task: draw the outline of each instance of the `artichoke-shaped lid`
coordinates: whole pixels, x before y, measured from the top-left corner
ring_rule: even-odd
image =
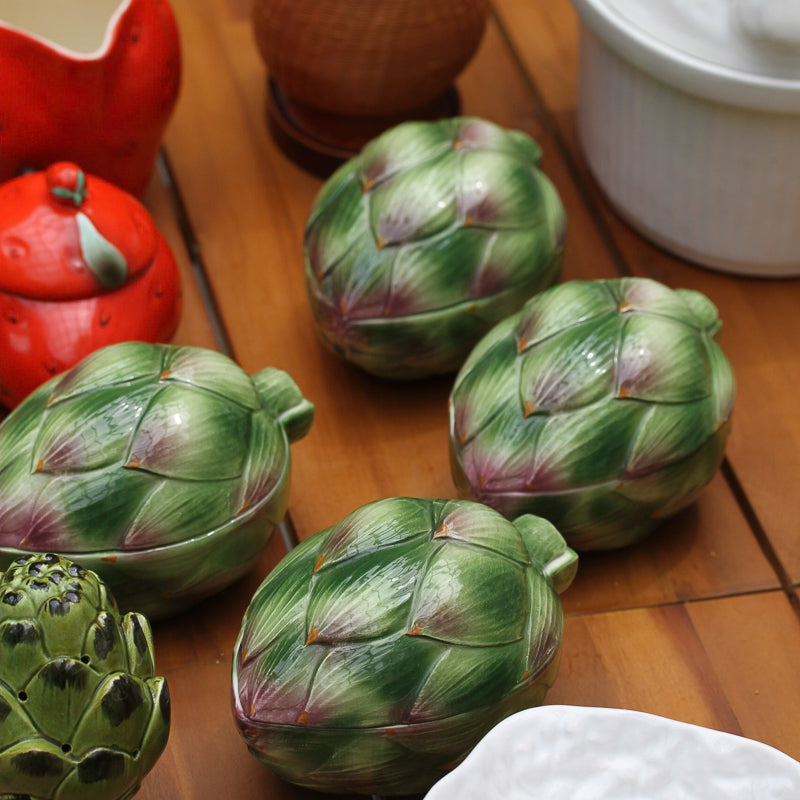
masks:
[[[0,577],[0,766],[4,790],[15,797],[116,798],[127,796],[156,761],[167,741],[170,721],[169,693],[164,679],[154,677],[153,641],[147,619],[133,612],[121,617],[114,599],[95,574],[56,554],[33,554],[17,558]]]
[[[460,306],[474,314],[484,299],[530,281],[563,245],[566,216],[555,188],[539,169],[541,151],[537,143],[521,131],[507,130],[478,118],[456,118],[433,122],[406,122],[372,140],[359,155],[342,166],[322,188],[310,212],[305,231],[305,256],[309,289],[331,316],[345,320],[411,316]]]
[[[262,584],[247,610],[234,652],[233,686],[236,715],[245,733],[270,724],[344,729],[407,726],[488,708],[532,682],[554,657],[560,643],[562,615],[557,593],[567,587],[576,571],[577,558],[551,524],[530,514],[512,523],[485,506],[468,501],[390,498],[365,505],[334,526],[311,537],[290,553]]]
[[[182,541],[205,534],[241,515],[253,514],[285,482],[289,467],[288,442],[306,434],[313,420],[313,408],[286,373],[269,367],[252,378],[230,359],[216,352],[201,348],[127,342],[100,349],[29,396],[0,426],[0,546],[71,553],[104,550],[138,550]]]
[[[0,289],[23,297],[62,300],[90,297],[122,285],[147,268],[155,257],[160,236],[149,213],[132,195],[101,179],[84,173],[76,164],[58,161],[43,172],[30,173],[0,185]]]
[[[612,482],[617,489],[625,491],[621,482],[651,474],[696,452],[730,417],[735,395],[735,382],[729,362],[714,338],[721,324],[712,302],[696,291],[669,288],[650,279],[628,278],[597,281],[574,281],[556,286],[529,300],[521,311],[494,327],[473,350],[456,379],[451,396],[451,440],[457,459],[472,485],[486,498],[493,494],[549,493]]]

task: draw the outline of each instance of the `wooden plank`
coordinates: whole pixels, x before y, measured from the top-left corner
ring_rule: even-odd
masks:
[[[800,729],[791,710],[800,707],[800,686],[796,678],[800,654],[800,623],[782,591],[668,606],[572,617],[566,619],[560,675],[546,702],[635,709],[754,738],[800,759]]]
[[[800,683],[796,677],[800,660],[800,620],[783,592],[770,592],[721,600],[695,603],[687,605],[688,614],[713,664],[714,671],[745,735],[780,749],[796,759],[800,759],[800,729],[792,709],[800,708]]]
[[[796,412],[796,398],[800,389],[800,360],[797,343],[800,339],[800,315],[796,314],[800,290],[796,281],[769,281],[730,276],[700,268],[662,252],[630,229],[611,210],[589,174],[575,132],[576,70],[579,25],[568,0],[525,2],[518,0],[495,0],[496,10],[528,75],[552,111],[555,124],[591,206],[597,210],[598,226],[607,232],[633,274],[649,276],[673,286],[683,286],[705,292],[718,306],[724,326],[720,342],[729,356],[738,379],[738,395],[728,455],[735,475],[792,581],[800,581],[800,546],[794,521],[799,508],[793,479],[800,469],[800,417]]]
[[[157,227],[166,240],[177,262],[181,276],[183,297],[183,308],[178,327],[172,340],[175,343],[218,349],[217,342],[204,305],[201,293],[192,269],[191,260],[186,247],[186,243],[177,218],[173,200],[169,190],[159,175],[154,174],[142,199],[143,203],[151,215]]]

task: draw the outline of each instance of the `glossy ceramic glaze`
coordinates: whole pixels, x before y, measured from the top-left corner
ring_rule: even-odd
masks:
[[[164,341],[171,337],[177,325],[181,308],[180,279],[175,259],[145,208],[131,195],[67,162],[52,164],[46,171],[30,174],[0,185],[0,403],[12,408],[40,384],[68,368],[99,347],[126,340]]]
[[[722,459],[736,390],[731,367],[715,339],[720,323],[715,306],[699,292],[672,289],[649,279],[626,278],[602,281],[573,281],[554,287],[531,299],[519,312],[496,326],[475,348],[456,379],[450,401],[450,442],[453,477],[461,493],[494,507],[510,518],[522,513],[537,513],[555,523],[572,547],[581,550],[621,547],[645,536],[663,519],[687,505],[712,478]]]
[[[307,539],[290,553],[262,584],[247,610],[233,654],[233,699],[235,718],[252,754],[286,780],[319,790],[363,794],[405,794],[423,791],[459,760],[499,720],[517,710],[540,703],[556,677],[563,620],[558,592],[566,589],[575,574],[577,559],[551,524],[529,515],[510,523],[485,506],[466,501],[392,498],[364,505],[336,525]]]
[[[539,168],[540,148],[529,136],[475,118],[457,118],[435,123],[404,123],[373,140],[360,155],[342,166],[321,189],[307,221],[304,244],[307,290],[321,337],[335,352],[371,373],[390,378],[413,378],[456,370],[477,340],[496,322],[519,308],[533,293],[554,283],[559,274],[565,235],[565,213],[556,189]]]
[[[251,378],[229,359],[208,349],[126,342],[101,349],[33,393],[0,426],[0,567],[29,551],[56,550],[97,571],[109,584],[122,608],[139,609],[153,618],[173,614],[228,585],[247,571],[265,548],[288,503],[290,461],[289,442],[304,436],[311,424],[314,410],[286,373],[268,367]]]
[[[0,576],[0,715],[3,727],[0,739],[0,770],[3,796],[47,800],[122,800],[131,796],[165,749],[170,729],[170,698],[165,678],[155,677],[153,643],[147,618],[138,613],[120,614],[112,595],[94,573],[69,560],[53,554],[28,554],[9,564]]]
[[[496,797],[511,800],[641,800],[792,800],[800,795],[800,764],[778,750],[750,739],[633,710],[557,705],[521,711],[500,723],[483,739],[459,767],[436,784],[426,796],[426,800],[483,800]]]
[[[72,0],[68,3],[55,3],[50,0],[5,0],[0,7],[0,93],[2,100],[0,182],[30,170],[44,169],[54,161],[68,160],[138,196],[147,186],[164,130],[178,95],[181,65],[179,35],[172,11],[166,0]]]

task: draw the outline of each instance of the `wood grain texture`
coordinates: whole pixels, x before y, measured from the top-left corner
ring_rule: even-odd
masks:
[[[561,675],[546,701],[639,709],[760,739],[800,759],[800,730],[792,723],[800,711],[796,666],[800,658],[800,540],[795,534],[798,505],[794,485],[800,462],[798,305],[800,284],[733,278],[691,266],[650,245],[615,217],[587,170],[574,132],[578,22],[567,0],[497,0],[482,46],[458,83],[463,112],[527,131],[543,145],[543,167],[563,197],[569,224],[563,279],[591,279],[636,274],[702,290],[719,306],[725,326],[721,339],[740,381],[727,471],[717,476],[695,504],[661,526],[649,539],[623,552],[582,555],[578,578],[562,598],[566,614]],[[252,38],[248,0],[172,0],[184,44],[184,85],[165,143],[175,187],[154,180],[144,201],[176,252],[184,278],[185,308],[176,342],[219,347],[196,278],[207,282],[225,343],[246,371],[271,365],[288,370],[317,409],[310,435],[292,447],[291,520],[300,540],[333,523],[363,503],[390,495],[455,496],[447,456],[447,402],[451,378],[397,384],[370,377],[326,351],[317,338],[303,283],[302,238],[306,215],[322,182],[293,163],[278,148],[266,124],[266,74]],[[145,800],[210,800],[222,797],[310,800],[321,795],[284,784],[249,755],[236,729],[230,705],[230,656],[246,606],[257,586],[287,551],[277,532],[257,567],[240,582],[181,616],[154,625],[158,671],[170,681],[174,722],[168,748],[137,796]],[[173,188],[185,203],[186,219],[176,218]]]

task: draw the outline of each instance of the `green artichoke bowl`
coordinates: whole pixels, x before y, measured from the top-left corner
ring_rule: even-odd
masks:
[[[390,498],[363,506],[332,527],[310,537],[286,556],[259,588],[247,609],[233,654],[232,681],[234,716],[251,753],[285,780],[321,791],[387,795],[423,792],[458,763],[489,729],[514,711],[540,704],[557,675],[563,619],[558,593],[570,585],[578,560],[551,523],[529,514],[511,523],[490,508],[470,501]]]
[[[524,132],[506,130],[478,118],[455,118],[436,122],[405,122],[369,142],[361,153],[340,167],[320,190],[306,223],[304,249],[308,296],[321,338],[333,351],[371,373],[388,378],[407,379],[456,371],[478,339],[496,322],[519,308],[532,294],[554,283],[559,275],[565,235],[565,213],[556,189],[540,170],[541,150]]]
[[[5,800],[119,800],[131,797],[166,747],[170,726],[170,701],[166,679],[154,676],[153,644],[148,621],[139,613],[120,614],[113,597],[97,575],[56,554],[29,554],[16,559],[0,576],[0,796]]]
[[[137,609],[152,619],[174,614],[227,586],[251,568],[265,548],[288,505],[290,469],[289,442],[304,436],[312,422],[313,408],[286,373],[270,367],[250,377],[227,357],[207,349],[126,342],[98,350],[30,395],[0,426],[0,569],[29,551],[52,551],[69,556],[105,579],[123,610]]]
[[[450,399],[450,450],[453,477],[461,495],[492,506],[510,519],[525,512],[540,515],[551,521],[575,550],[620,548],[647,536],[659,522],[689,504],[714,475],[724,455],[735,394],[733,370],[715,338],[721,324],[715,306],[702,294],[689,290],[674,290],[649,279],[628,278],[612,280],[566,282],[530,299],[520,311],[497,325],[473,350],[455,380]]]

